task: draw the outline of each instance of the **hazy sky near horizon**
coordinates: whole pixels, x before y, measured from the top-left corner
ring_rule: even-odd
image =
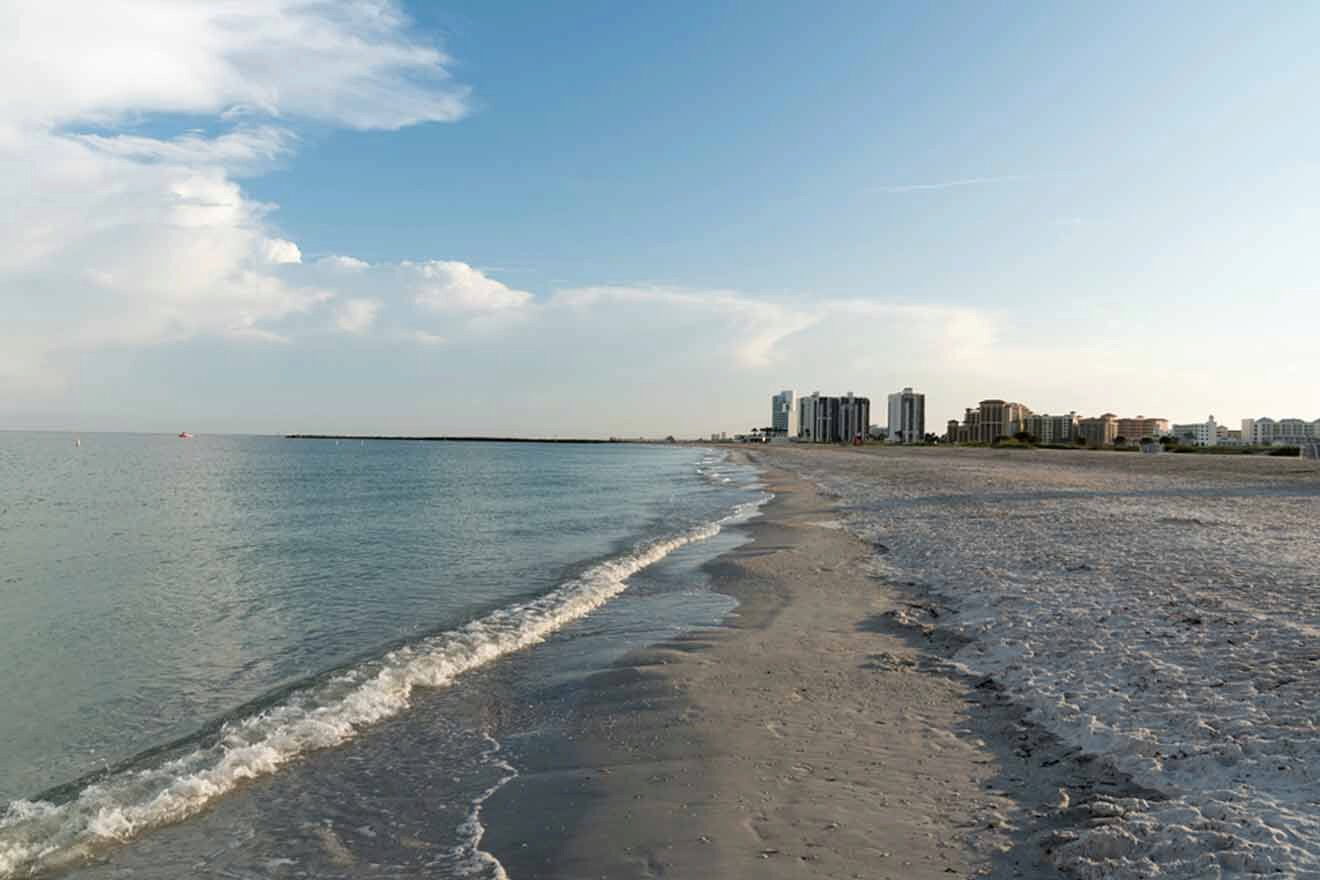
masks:
[[[905,384],[926,392],[931,430],[986,396],[1021,400],[1039,411],[1140,413],[1179,421],[1320,415],[1320,119],[1313,108],[1320,77],[1320,7],[1308,4],[929,4],[734,2],[674,4],[228,0],[224,2],[0,0],[0,414],[0,428],[630,435],[744,430],[769,420],[769,395],[781,388],[869,394],[875,406]]]

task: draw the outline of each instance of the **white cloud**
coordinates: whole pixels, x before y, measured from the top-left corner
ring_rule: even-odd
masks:
[[[126,158],[170,163],[175,165],[196,166],[222,164],[232,172],[250,168],[255,170],[276,159],[292,152],[294,136],[285,129],[270,125],[236,130],[213,137],[207,137],[197,132],[186,132],[170,140],[124,134],[112,135],[90,134],[73,135],[72,138],[104,154]]]
[[[302,262],[300,249],[292,242],[283,239],[269,238],[263,244],[263,253],[267,262],[274,265],[287,264],[298,264]]]
[[[202,333],[272,343],[290,338],[280,324],[333,298],[313,274],[296,271],[301,249],[275,229],[269,218],[274,207],[252,201],[234,180],[291,155],[297,139],[290,127],[305,118],[358,129],[393,129],[419,122],[455,120],[466,112],[466,89],[449,81],[443,51],[414,39],[397,5],[386,0],[229,0],[219,3],[106,0],[76,8],[34,0],[10,0],[0,36],[0,240],[0,386],[11,392],[37,394],[39,386],[57,381],[61,353],[97,347],[175,341]],[[127,128],[155,114],[192,114],[210,118],[220,132],[184,131],[173,137],[147,137]],[[370,322],[364,307],[347,305],[334,318],[364,329]],[[338,268],[362,268],[349,257]]]
[[[351,256],[339,255],[332,255],[317,259],[317,265],[330,269],[347,272],[360,272],[370,267],[369,263]]]
[[[363,299],[350,299],[339,304],[335,311],[335,323],[338,329],[347,333],[358,334],[364,333],[372,326],[381,307],[381,303],[377,300]]]
[[[360,129],[395,129],[423,121],[453,121],[466,113],[466,89],[449,82],[444,52],[409,37],[408,23],[396,4],[382,0],[228,0],[222,3],[107,0],[70,6],[41,0],[8,0],[5,18],[11,25],[0,31],[0,82],[5,82],[5,115],[9,121],[46,128],[73,121],[112,124],[131,114],[172,113],[280,118],[312,118]]]
[[[529,306],[534,299],[530,293],[510,288],[463,262],[434,260],[421,263],[405,262],[401,264],[402,270],[413,278],[412,284],[416,303],[436,312],[483,314],[510,312]]]
[[[999,338],[997,324],[989,315],[974,309],[893,303],[882,300],[776,300],[734,291],[647,287],[607,286],[563,290],[550,299],[549,307],[577,311],[579,324],[598,336],[631,339],[672,335],[672,347],[710,360],[712,366],[763,375],[774,372],[856,375],[861,382],[869,375],[890,372],[896,362],[919,368],[924,364],[983,369]]]

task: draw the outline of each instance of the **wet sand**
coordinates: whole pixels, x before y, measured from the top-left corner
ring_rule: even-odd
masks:
[[[612,670],[593,678],[560,743],[521,755],[521,775],[487,804],[485,848],[496,855],[513,878],[750,877],[926,878],[958,876],[1056,877],[1046,858],[1052,833],[1070,821],[1061,790],[1134,794],[1124,779],[1071,757],[986,682],[960,675],[945,661],[960,644],[915,619],[913,594],[876,572],[877,549],[842,530],[831,502],[768,451],[752,453],[776,497],[747,528],[752,542],[712,563],[713,588],[737,597],[741,605],[723,628],[695,633],[630,655]]]

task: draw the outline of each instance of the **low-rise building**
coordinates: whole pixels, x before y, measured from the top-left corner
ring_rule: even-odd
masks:
[[[1117,434],[1130,442],[1137,442],[1144,438],[1158,438],[1169,433],[1169,423],[1167,419],[1152,418],[1139,415],[1134,418],[1118,418]]]
[[[1170,433],[1181,443],[1200,446],[1215,446],[1219,444],[1221,437],[1221,427],[1216,421],[1213,415],[1209,415],[1207,422],[1197,423],[1173,424]],[[1226,428],[1222,433],[1226,439],[1227,433]]]
[[[1253,445],[1301,445],[1310,440],[1320,440],[1320,419],[1310,421],[1294,418],[1286,418],[1277,420],[1269,418],[1243,419],[1241,425],[1243,443]]]

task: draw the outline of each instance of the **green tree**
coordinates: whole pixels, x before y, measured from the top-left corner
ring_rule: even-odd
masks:
[[[1127,438],[1121,435],[1119,435],[1114,438],[1113,445],[1118,446],[1123,446],[1127,445]]]

